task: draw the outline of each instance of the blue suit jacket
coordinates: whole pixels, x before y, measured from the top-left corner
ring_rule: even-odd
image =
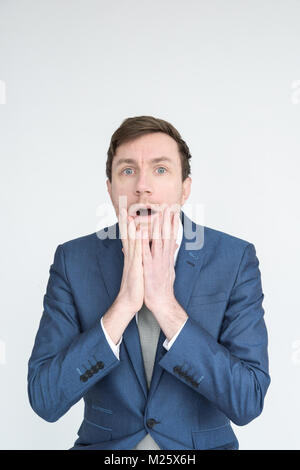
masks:
[[[84,417],[73,449],[131,449],[149,432],[161,449],[238,449],[238,442],[230,424],[230,420],[237,425],[245,425],[261,413],[266,392],[270,383],[268,368],[267,333],[264,321],[263,296],[260,271],[254,244],[205,226],[197,225],[197,229],[203,233],[203,246],[195,250],[186,248],[192,240],[186,238],[185,225],[175,268],[176,276],[174,287],[175,296],[188,315],[188,320],[169,351],[162,346],[166,336],[160,333],[150,389],[148,393],[137,324],[134,316],[124,332],[118,361],[107,342],[100,323],[100,318],[109,308],[119,292],[123,269],[123,256],[118,223],[108,229],[116,228],[116,238],[100,239],[107,229],[60,244],[56,250],[44,299],[44,309],[28,366],[28,395],[33,410],[46,421],[54,422],[66,413],[71,406],[83,398],[85,403]],[[195,231],[196,225],[182,211],[182,222],[188,221]]]

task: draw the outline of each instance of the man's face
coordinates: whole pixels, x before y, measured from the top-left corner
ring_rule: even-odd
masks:
[[[182,177],[181,162],[177,142],[167,134],[160,132],[141,136],[118,147],[112,162],[112,183],[107,179],[107,188],[118,218],[120,206],[120,196],[127,196],[127,214],[135,216],[135,223],[148,228],[149,240],[152,236],[153,217],[158,216],[159,209],[167,207],[181,207],[189,197],[191,186],[191,178],[189,177],[182,183]],[[154,206],[155,213],[150,215],[143,211],[136,213],[140,204]]]

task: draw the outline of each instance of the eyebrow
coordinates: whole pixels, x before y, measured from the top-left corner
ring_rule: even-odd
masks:
[[[124,163],[129,164],[136,164],[136,160],[129,158],[120,158],[116,163],[116,167],[117,167]],[[166,161],[172,164],[173,163],[171,159],[169,157],[165,157],[164,156],[156,158],[155,158],[149,161],[151,162],[148,163],[158,163]]]

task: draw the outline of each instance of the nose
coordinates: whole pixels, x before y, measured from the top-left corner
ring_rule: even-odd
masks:
[[[145,193],[148,196],[152,194],[153,192],[152,186],[149,180],[146,175],[146,172],[141,171],[141,172],[136,182],[135,190],[134,191],[136,196],[140,196]]]

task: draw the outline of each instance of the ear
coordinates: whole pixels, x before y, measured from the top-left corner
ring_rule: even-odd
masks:
[[[188,177],[183,181],[182,186],[182,190],[181,205],[185,205],[184,204],[190,195],[191,189],[191,185],[192,181],[191,177]]]
[[[111,195],[112,191],[111,184],[109,180],[109,179],[106,180],[107,190],[110,196],[110,198],[112,198]]]
[[[108,178],[107,177],[106,184],[107,190],[109,194],[110,196],[111,194],[111,184]]]

